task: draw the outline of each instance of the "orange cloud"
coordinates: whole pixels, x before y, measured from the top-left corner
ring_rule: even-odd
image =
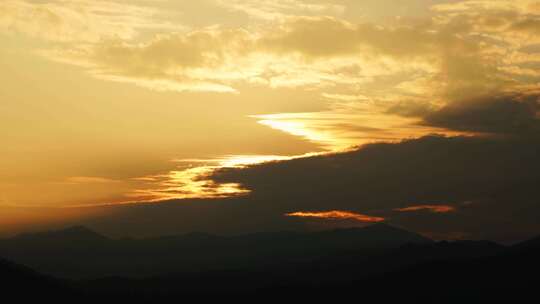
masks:
[[[452,206],[446,205],[419,205],[417,206],[412,206],[404,208],[400,208],[394,209],[394,211],[405,212],[411,212],[427,210],[433,213],[447,213],[456,211],[456,208]]]
[[[381,217],[370,216],[362,214],[352,212],[344,211],[332,210],[334,211],[314,212],[301,212],[287,213],[286,216],[291,217],[314,218],[329,219],[333,220],[350,219],[355,220],[361,222],[372,223],[381,222],[385,220],[385,218]]]

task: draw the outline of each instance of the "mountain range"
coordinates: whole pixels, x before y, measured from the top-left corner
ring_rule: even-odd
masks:
[[[352,253],[366,255],[408,244],[429,244],[434,242],[420,235],[383,224],[376,224],[371,226],[309,233],[293,232],[260,233],[228,237],[217,236],[203,233],[193,233],[184,235],[145,239],[110,239],[83,227],[74,227],[63,230],[23,235],[0,241],[0,254],[4,257],[26,265],[41,272],[65,278],[96,278],[107,276],[147,277],[167,273],[238,269],[262,269],[276,265],[304,263],[310,261],[337,254]]]
[[[392,301],[396,299],[414,299],[440,303],[478,302],[506,299],[510,301],[535,292],[535,276],[539,269],[540,237],[512,246],[504,246],[488,241],[434,241],[411,232],[383,224],[375,224],[368,227],[304,233],[297,232],[262,233],[227,237],[199,233],[148,239],[110,239],[83,227],[74,227],[57,231],[22,235],[0,241],[0,256],[12,261],[0,260],[0,281],[7,291],[28,297],[52,296],[58,299],[94,302],[103,298],[135,302],[161,300],[233,296],[240,298],[277,301],[282,297],[293,299],[325,299],[334,301],[339,298],[355,296],[365,300]]]

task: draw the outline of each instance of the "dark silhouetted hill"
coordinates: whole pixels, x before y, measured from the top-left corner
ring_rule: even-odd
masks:
[[[540,237],[537,237],[532,239],[521,242],[513,246],[512,247],[514,252],[524,251],[533,252],[537,251],[536,252],[540,253]]]
[[[40,274],[29,268],[0,258],[0,284],[1,288],[0,299],[6,303],[21,303],[24,301],[41,301],[44,299],[71,300],[78,300],[83,293],[76,291],[74,286],[67,282]]]

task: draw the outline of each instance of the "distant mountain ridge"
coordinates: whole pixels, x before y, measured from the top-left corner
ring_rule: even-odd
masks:
[[[201,232],[193,232],[185,234],[139,239],[130,238],[127,240],[136,241],[141,241],[162,240],[166,239],[173,240],[189,239],[193,240],[226,239],[234,239],[277,238],[282,237],[287,238],[292,236],[299,237],[323,237],[335,238],[338,236],[346,238],[358,238],[359,241],[370,241],[391,245],[397,243],[432,243],[432,240],[419,234],[402,229],[383,223],[376,223],[365,227],[343,228],[311,232],[280,231],[278,232],[264,232],[245,234],[234,236],[222,236]],[[100,241],[121,241],[127,239],[112,239],[98,233],[84,226],[74,226],[63,229],[21,234],[11,238],[0,240],[0,242],[5,241],[29,241],[44,240],[53,241],[62,240],[85,241],[91,240]]]
[[[8,258],[27,265],[42,272],[65,277],[99,277],[105,275],[156,275],[166,272],[175,272],[220,269],[229,269],[261,267],[269,267],[274,264],[313,260],[340,252],[369,252],[397,248],[406,244],[428,244],[434,242],[418,234],[384,224],[376,224],[361,228],[340,229],[316,232],[269,232],[225,237],[199,233],[144,239],[110,239],[84,227],[73,227],[62,230],[20,235],[10,239],[0,241],[0,253]],[[137,264],[137,272],[133,266]]]
[[[488,241],[433,241],[395,227],[379,224],[363,228],[345,229],[307,233],[292,232],[260,233],[234,237],[222,237],[201,233],[140,240],[115,240],[97,236],[90,230],[78,227],[64,230],[21,236],[0,242],[0,257],[6,252],[23,254],[30,249],[25,256],[44,270],[49,266],[52,272],[72,274],[94,278],[89,280],[61,280],[41,274],[25,266],[0,259],[0,283],[3,288],[2,294],[24,300],[40,301],[44,298],[80,303],[113,300],[134,303],[144,303],[183,299],[221,299],[228,297],[233,300],[246,298],[276,302],[283,299],[340,301],[354,297],[381,303],[392,303],[405,300],[413,300],[417,303],[510,302],[533,297],[537,283],[533,278],[540,270],[540,237],[511,246],[504,246]],[[194,268],[176,267],[193,263]],[[235,258],[239,258],[242,263],[231,263]],[[172,255],[155,256],[166,251]],[[217,261],[217,265],[206,265],[213,260]],[[342,246],[351,243],[361,246]],[[45,254],[44,259],[34,259]],[[117,264],[126,268],[114,268]]]
[[[451,259],[481,258],[514,251],[522,247],[528,249],[539,243],[536,239],[509,248],[489,241],[472,241],[436,242],[421,235],[382,223],[377,223],[366,227],[341,229],[313,232],[269,232],[232,236],[220,236],[204,233],[198,233],[143,239],[110,239],[84,227],[80,226],[54,231],[20,235],[10,239],[0,240],[0,256],[30,267],[42,273],[65,278],[142,277],[158,276],[166,274],[223,271],[253,271],[257,272],[280,271],[284,268],[320,270],[329,265],[341,265],[345,268],[362,269],[365,275],[385,270],[390,271],[423,262]]]
[[[83,226],[73,226],[65,229],[32,233],[26,233],[20,234],[8,240],[42,241],[44,240],[51,241],[100,241],[107,240],[108,238],[90,229]]]

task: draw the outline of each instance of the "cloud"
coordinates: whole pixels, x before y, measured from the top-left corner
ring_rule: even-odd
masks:
[[[352,50],[360,50],[354,46],[346,46],[341,50],[336,50],[335,45],[344,45],[348,24],[329,17],[291,17],[281,22],[282,26],[278,29],[255,31],[238,28],[211,27],[187,32],[160,35],[147,42],[136,43],[115,39],[106,40],[95,45],[48,53],[49,57],[64,62],[78,64],[88,69],[97,77],[117,81],[129,81],[150,87],[155,83],[156,89],[184,90],[230,92],[236,92],[235,86],[246,83],[256,85],[265,85],[276,88],[283,87],[324,87],[339,84],[346,85],[370,81],[373,76],[388,74],[409,69],[418,69],[417,65],[391,65],[383,61],[351,58]],[[358,75],[348,68],[363,61],[362,74]],[[319,43],[322,34],[334,39],[336,43]],[[308,60],[309,55],[328,55],[315,61]],[[316,43],[311,45],[309,41],[296,41],[297,34]],[[356,45],[360,42],[356,38],[350,42]],[[372,37],[380,33],[371,33]]]
[[[487,1],[463,1],[432,6],[432,10],[444,16],[441,21],[448,23],[453,23],[462,22],[462,27],[481,32],[486,32],[499,35],[512,41],[511,36],[524,34],[535,40],[540,37],[535,37],[540,33],[537,29],[539,12],[537,8],[538,2],[534,0],[527,0],[507,1],[503,0]]]
[[[303,15],[311,15],[309,14],[320,15],[339,14],[343,12],[344,8],[343,6],[334,4],[309,2],[298,0],[216,0],[217,4],[231,10],[243,12],[251,18],[260,19],[270,21],[284,18],[288,16]]]
[[[140,45],[131,45],[116,41],[102,45],[94,51],[96,58],[106,66],[122,70],[131,75],[159,76],[175,69],[190,68],[214,67],[228,60],[227,56],[238,55],[247,50],[251,49],[253,39],[246,30],[218,30],[208,29],[195,31],[185,34],[175,34],[159,36],[148,43]]]
[[[99,77],[131,82],[160,90],[234,92],[237,91],[226,83],[234,80],[249,77],[255,72],[234,67],[235,58],[242,56],[253,40],[249,32],[242,30],[220,30],[209,29],[193,31],[187,34],[173,34],[158,37],[146,44],[127,44],[117,40],[102,44],[93,49],[87,55],[94,66],[93,73]]]
[[[456,208],[452,206],[446,205],[414,205],[416,206],[411,206],[403,208],[398,208],[393,210],[395,211],[402,212],[411,212],[424,211],[424,210],[435,213],[442,213],[455,212]]]
[[[120,39],[130,40],[135,38],[144,30],[179,30],[180,26],[159,20],[160,10],[147,6],[140,6],[112,1],[91,1],[87,0],[67,1],[56,0],[46,1],[3,0],[0,4],[0,31],[20,33],[50,41],[63,42],[97,42],[103,39],[116,37]]]
[[[49,58],[82,66],[93,75],[102,79],[131,83],[156,90],[199,91],[238,93],[241,86],[266,86],[272,88],[304,88],[336,96],[366,96],[372,99],[393,97],[394,101],[412,99],[426,103],[444,103],[519,85],[535,84],[540,77],[534,70],[535,55],[521,50],[537,41],[522,34],[530,33],[539,17],[534,10],[526,10],[524,5],[489,5],[485,3],[457,3],[434,6],[431,18],[424,16],[420,21],[398,20],[392,23],[354,22],[339,17],[340,13],[325,14],[354,4],[333,2],[329,4],[291,0],[260,1],[205,1],[201,6],[179,5],[167,2],[154,3],[153,10],[142,9],[148,2],[137,2],[129,7],[125,2],[100,3],[82,2],[91,24],[99,28],[87,44],[59,45],[55,53],[49,50]],[[192,10],[243,12],[257,21],[247,22],[241,26],[228,24],[224,19],[215,24],[189,28],[182,23],[169,24],[172,19],[167,15],[159,22],[165,8],[176,14],[187,14]],[[60,24],[78,23],[64,16],[57,16]],[[54,12],[59,9],[52,2],[47,9]],[[59,37],[79,37],[72,33],[62,33]],[[5,14],[15,21],[16,13]],[[35,28],[48,28],[38,23]],[[131,22],[119,22],[127,18]]]
[[[431,14],[415,20],[404,18],[384,23],[338,17],[350,10],[351,0],[328,1],[335,5],[293,0],[195,2],[137,1],[44,1],[35,2],[7,0],[0,3],[0,27],[3,32],[40,38],[49,42],[40,53],[60,62],[78,65],[93,76],[110,81],[125,82],[160,91],[241,93],[244,88],[295,88],[299,96],[306,92],[316,92],[326,101],[331,98],[331,108],[321,112],[280,113],[256,116],[262,124],[320,143],[329,149],[384,140],[391,143],[372,144],[345,152],[216,171],[210,177],[216,183],[199,184],[212,199],[184,200],[177,204],[112,207],[115,215],[101,224],[117,228],[138,221],[142,233],[201,230],[236,231],[298,227],[300,220],[291,221],[283,214],[319,210],[344,210],[356,214],[376,214],[398,224],[439,233],[463,230],[479,238],[487,234],[500,238],[509,238],[538,228],[537,183],[539,176],[537,125],[540,54],[537,24],[540,12],[537,1],[453,1],[432,7]],[[159,184],[177,180],[161,193],[145,193],[154,196],[194,198],[199,190],[176,187],[193,182],[190,175],[160,178]],[[409,208],[411,202],[465,202],[475,202],[454,212],[392,212]],[[429,136],[411,140],[400,140],[444,131],[514,135],[491,137],[454,137]],[[245,188],[250,195],[226,199],[219,192]],[[196,23],[190,14],[194,6],[211,21]],[[176,17],[175,8],[186,8],[181,18],[171,18],[164,6]],[[420,206],[426,211],[445,207],[441,205]],[[246,16],[249,21],[244,24],[231,17]],[[190,27],[177,20],[188,20],[197,26]],[[505,232],[501,225],[513,227]],[[220,190],[216,185],[231,185]]]
[[[371,216],[352,212],[344,211],[332,210],[334,211],[310,212],[304,212],[306,211],[298,212],[291,212],[284,215],[289,217],[310,218],[316,218],[323,219],[338,220],[351,219],[359,222],[368,223],[375,223],[384,221],[385,219],[381,217]]]
[[[305,139],[318,144],[327,151],[339,151],[366,144],[383,141],[397,141],[407,138],[419,137],[433,133],[459,134],[434,126],[421,125],[422,120],[416,117],[407,117],[401,112],[396,114],[395,112],[386,113],[382,110],[377,111],[375,106],[367,103],[363,108],[347,105],[343,107],[326,111],[307,113],[285,113],[253,116],[261,124]]]
[[[169,1],[86,1],[67,2],[58,0],[38,3],[19,0],[7,0],[0,5],[0,28],[9,32],[22,33],[64,43],[54,45],[42,54],[59,61],[80,65],[99,78],[113,81],[126,82],[157,90],[238,93],[240,87],[255,86],[306,88],[337,96],[360,95],[376,98],[392,96],[394,100],[413,99],[429,103],[441,103],[487,93],[501,88],[515,90],[516,86],[537,84],[540,76],[535,70],[536,55],[522,50],[538,42],[536,31],[539,15],[535,1],[470,1],[442,3],[447,1],[415,1],[413,5],[421,11],[434,3],[430,14],[422,13],[420,20],[398,19],[391,23],[359,18],[345,19],[352,7],[370,10],[379,6],[373,3],[356,4],[346,0],[324,1],[277,0],[257,1],[205,1],[195,4],[176,3]],[[202,10],[206,21],[200,24],[192,20],[191,15]],[[406,7],[395,4],[395,8],[407,15]],[[237,15],[248,15],[246,21]],[[244,22],[231,22],[240,19]]]
[[[385,31],[368,24],[361,32],[357,26],[329,17],[290,17],[279,22],[280,26],[257,31],[238,28],[211,27],[184,32],[159,35],[147,42],[130,42],[120,39],[107,39],[93,45],[86,45],[65,50],[41,52],[51,59],[84,67],[97,77],[114,81],[129,82],[158,90],[237,92],[235,87],[243,84],[262,85],[274,88],[287,87],[310,87],[321,88],[339,85],[350,85],[370,82],[375,77],[413,70],[424,69],[425,65],[414,61],[409,64],[393,64],[390,58],[376,60],[357,54],[364,48],[373,43],[381,44],[380,48],[390,51],[391,40],[398,39],[390,37],[384,38],[384,42],[368,41],[380,36],[390,35],[393,31]],[[323,36],[336,41],[336,43],[320,43]],[[363,65],[360,73],[353,67],[359,64]],[[391,34],[404,38],[404,33]],[[370,50],[371,57],[375,50]],[[341,44],[340,50],[335,48]]]
[[[66,183],[79,184],[91,184],[95,183],[102,184],[112,183],[116,183],[120,182],[120,181],[112,179],[100,177],[99,177],[98,177],[76,176],[78,177],[70,177],[66,179]]]
[[[376,211],[409,208],[411,201],[468,201],[479,202],[451,214],[459,221],[447,220],[445,229],[456,229],[455,225],[461,221],[473,231],[480,231],[480,226],[492,233],[503,233],[496,226],[503,221],[515,221],[516,229],[527,224],[539,224],[533,215],[540,212],[534,202],[539,193],[534,185],[540,165],[535,155],[540,149],[540,142],[532,139],[497,139],[457,137],[449,138],[433,136],[394,144],[373,144],[353,152],[263,165],[243,170],[224,170],[218,180],[239,182],[252,191],[254,197],[271,196],[273,209],[324,210],[330,207],[334,210],[347,210],[364,214]],[[389,220],[400,223],[399,217]],[[422,226],[422,220],[412,226]],[[528,170],[523,170],[523,164],[527,164]],[[504,214],[513,214],[511,219]],[[440,208],[447,206],[441,203]]]
[[[324,222],[324,212],[333,210],[385,218],[388,223],[418,231],[441,235],[459,232],[472,238],[510,241],[531,236],[540,230],[537,181],[540,177],[540,141],[536,138],[450,137],[428,136],[422,138],[393,143],[372,144],[353,151],[219,170],[210,177],[217,183],[237,183],[250,190],[249,196],[207,200],[182,200],[159,204],[111,207],[113,216],[97,219],[89,224],[117,233],[129,233],[146,235],[176,232],[205,231],[224,234],[266,230],[305,229],[308,224],[299,217],[294,220],[284,215],[297,212],[321,216],[317,220]],[[411,202],[457,202],[452,204],[411,205]],[[434,212],[395,212],[396,208],[404,211],[423,210]],[[455,208],[455,212],[436,212],[450,210],[449,206]],[[336,217],[340,212],[325,215]]]
[[[298,52],[313,57],[352,54],[370,50],[394,56],[420,56],[430,51],[436,36],[431,33],[420,28],[401,27],[391,28],[368,23],[360,24],[354,24],[331,17],[297,17],[289,19],[281,25],[278,31],[263,40],[263,44],[273,49],[288,52]]]
[[[540,108],[540,97],[535,94],[502,94],[491,96],[485,96],[468,100],[452,103],[439,110],[425,116],[425,122],[430,125],[461,131],[469,131],[489,133],[502,133],[518,135],[523,135],[531,133],[538,133],[540,130],[540,120],[538,115]]]
[[[136,179],[143,182],[143,188],[132,191],[129,195],[131,198],[130,203],[142,200],[151,201],[161,201],[169,199],[208,198],[222,198],[247,195],[250,191],[243,188],[240,184],[234,183],[216,183],[210,177],[213,171],[220,167],[217,165],[210,165],[209,164],[182,170],[172,171],[167,174],[150,176]],[[228,161],[234,162],[232,159]]]
[[[540,19],[528,19],[520,20],[512,24],[510,28],[518,32],[523,32],[529,34],[536,35],[540,35]]]

